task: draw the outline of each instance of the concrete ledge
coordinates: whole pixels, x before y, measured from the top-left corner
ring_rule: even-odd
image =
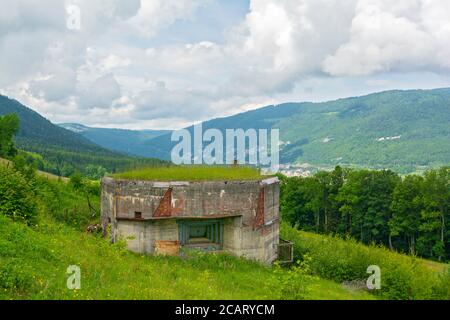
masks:
[[[276,183],[280,182],[279,181],[278,177],[273,177],[269,178],[266,179],[262,180],[261,181],[261,185],[268,185]]]
[[[178,220],[189,219],[213,219],[228,218],[239,217],[243,215],[241,214],[231,214],[229,215],[225,214],[223,215],[215,215],[193,216],[177,216],[161,217],[141,218],[137,218],[123,217],[117,216],[116,220],[129,221],[143,222],[148,221],[178,219]]]

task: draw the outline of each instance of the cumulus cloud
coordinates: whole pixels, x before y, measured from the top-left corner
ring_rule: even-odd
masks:
[[[129,123],[146,120],[150,123],[167,123],[167,119],[176,119],[180,123],[233,113],[256,107],[269,101],[276,102],[281,96],[285,100],[301,83],[308,85],[310,79],[349,79],[355,77],[374,77],[378,74],[421,72],[441,72],[450,70],[450,2],[446,0],[372,0],[251,0],[249,10],[233,28],[226,30],[223,42],[217,43],[210,39],[181,42],[159,37],[161,31],[181,22],[186,27],[190,18],[196,20],[196,13],[212,4],[214,0],[104,0],[100,1],[82,0],[63,1],[55,0],[4,0],[3,5],[9,9],[0,12],[0,89],[59,119],[66,119],[71,112],[73,120],[101,118],[102,123],[116,123],[118,118]],[[65,4],[79,5],[81,16],[81,30],[67,29]],[[371,78],[362,81],[373,87]]]
[[[156,118],[182,118],[190,120],[194,120],[198,117],[208,114],[208,108],[204,108],[210,101],[204,92],[196,91],[167,89],[164,82],[160,81],[153,83],[149,89],[141,92],[131,100],[135,107],[131,116],[138,118],[138,119],[143,117],[147,119]]]
[[[80,106],[84,108],[110,108],[115,100],[121,97],[121,89],[119,84],[112,73],[110,73],[96,79],[91,85],[89,89],[80,95]]]
[[[186,19],[202,4],[209,2],[208,0],[179,0],[175,1],[159,0],[141,0],[140,8],[136,15],[129,19],[128,23],[142,35],[149,37],[153,36],[162,28],[170,25],[178,19]]]
[[[235,73],[231,82],[235,84],[244,82],[250,84],[243,88],[243,95],[250,95],[288,91],[292,89],[296,81],[300,78],[320,71],[320,65],[326,54],[338,48],[340,43],[347,39],[352,15],[352,8],[356,1],[319,0],[287,1],[256,0],[251,2],[251,9],[239,31],[230,44],[230,49],[240,67]],[[240,90],[237,86],[232,86],[230,90]]]
[[[450,47],[446,39],[450,39],[450,2],[443,0],[403,0],[394,2],[385,0],[361,0],[357,3],[355,16],[352,21],[350,40],[339,47],[337,51],[329,55],[324,61],[323,66],[325,71],[332,75],[365,75],[379,72],[395,70],[411,71],[429,68],[429,69],[450,68]]]
[[[64,66],[58,65],[56,66],[51,66],[48,70],[49,73],[33,80],[29,84],[29,90],[33,96],[39,97],[51,102],[64,100],[75,93],[77,80],[75,71]]]

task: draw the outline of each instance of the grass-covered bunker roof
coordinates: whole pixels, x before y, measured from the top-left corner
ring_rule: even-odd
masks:
[[[130,180],[164,181],[202,181],[235,180],[258,180],[268,178],[268,176],[262,175],[259,169],[248,166],[237,166],[229,165],[219,166],[197,165],[184,165],[182,166],[154,167],[149,167],[137,169],[130,171],[111,175],[112,178]]]

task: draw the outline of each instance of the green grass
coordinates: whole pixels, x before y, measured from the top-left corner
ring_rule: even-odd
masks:
[[[122,243],[111,245],[108,240],[84,232],[86,225],[98,221],[99,216],[87,206],[87,195],[91,203],[98,211],[99,203],[98,182],[85,181],[82,188],[76,188],[73,183],[66,183],[37,176],[34,182],[27,188],[34,188],[38,213],[38,219],[31,225],[0,215],[0,299],[371,299],[375,297],[364,291],[350,290],[338,283],[308,274],[306,265],[288,270],[277,266],[270,268],[255,262],[225,254],[208,254],[190,253],[181,257],[165,257],[141,255],[129,252]],[[74,291],[66,288],[67,275],[66,270],[71,264],[81,267],[81,289]]]
[[[376,295],[384,299],[439,299],[450,300],[450,270],[449,265],[409,256],[392,251],[386,248],[374,245],[366,246],[353,239],[321,235],[300,231],[283,222],[281,230],[282,237],[294,242],[294,253],[297,259],[310,261],[309,265],[311,273],[322,278],[329,279],[340,283],[345,282],[362,281],[368,278],[367,267],[371,265],[378,265],[381,270],[381,289],[374,291]]]
[[[86,234],[83,230],[86,225],[99,220],[86,205],[86,190],[90,190],[90,202],[95,208],[99,207],[99,194],[90,189],[98,189],[98,183],[85,182],[85,189],[76,189],[71,184],[37,177],[33,184],[36,189],[36,201],[38,205],[38,220],[30,226],[0,214],[0,299],[234,299],[374,299],[378,298],[407,299],[449,299],[449,276],[443,276],[444,265],[411,258],[380,248],[361,245],[352,240],[346,240],[301,232],[283,224],[282,229],[283,237],[294,241],[296,257],[302,261],[292,268],[268,267],[255,262],[225,254],[210,254],[190,253],[180,257],[167,257],[140,255],[128,251],[123,243],[113,244],[97,235]],[[344,281],[367,279],[365,271],[369,264],[379,264],[382,269],[382,291],[378,294],[371,294],[364,290],[343,285]],[[81,268],[81,290],[67,290],[67,269],[72,264]]]
[[[44,218],[37,227],[31,228],[4,217],[0,216],[0,299],[300,299],[371,299],[375,298],[366,292],[349,290],[337,283],[300,273],[292,273],[280,268],[270,268],[257,263],[223,254],[194,254],[185,258],[138,255],[127,251],[121,244],[112,245],[107,241]],[[69,265],[78,265],[81,269],[81,290],[67,290],[66,283],[67,277],[66,270]]]
[[[190,166],[180,166],[158,167],[153,167],[138,169],[131,171],[112,175],[112,177],[121,179],[136,180],[165,181],[193,181],[216,180],[255,180],[263,178],[258,169],[246,166],[218,166],[196,165],[192,165]]]

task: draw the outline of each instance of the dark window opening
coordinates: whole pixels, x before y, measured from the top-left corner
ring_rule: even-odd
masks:
[[[191,247],[207,247],[212,249],[221,249],[223,242],[223,222],[219,220],[197,221],[187,220],[183,220],[179,222],[180,239],[181,245]]]
[[[142,219],[142,212],[135,212],[134,214],[134,218],[137,219]]]

